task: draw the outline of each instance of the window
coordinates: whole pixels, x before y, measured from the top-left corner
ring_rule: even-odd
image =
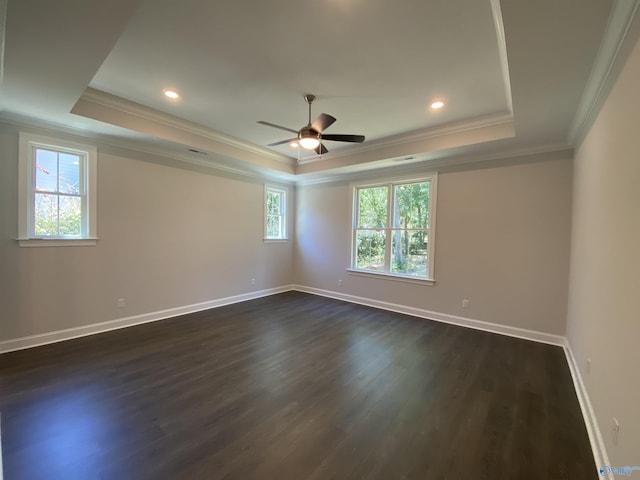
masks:
[[[265,186],[265,240],[287,240],[286,217],[286,190],[269,186]]]
[[[96,183],[97,151],[95,147],[29,134],[21,133],[19,139],[19,238],[21,246],[82,245],[96,245]]]
[[[433,270],[435,223],[435,204],[437,176],[434,174],[424,178],[354,187],[354,211],[352,241],[352,271],[382,274],[419,280],[433,280]]]

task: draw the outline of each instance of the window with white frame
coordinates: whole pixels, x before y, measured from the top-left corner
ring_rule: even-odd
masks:
[[[265,185],[265,240],[287,240],[287,234],[286,209],[287,201],[287,193],[285,189]]]
[[[97,149],[93,146],[81,144],[74,142],[24,133],[19,135],[19,239],[22,246],[95,244],[96,234],[96,217]]]
[[[435,203],[437,184],[437,173],[416,179],[353,186],[354,200],[352,239],[352,258],[351,267],[354,271],[433,281],[434,274]]]

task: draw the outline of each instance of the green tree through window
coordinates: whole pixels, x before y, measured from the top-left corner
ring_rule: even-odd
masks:
[[[432,203],[431,193],[433,180],[431,178],[412,182],[359,187],[355,188],[356,215],[354,233],[354,253],[353,268],[361,270],[421,278],[431,278],[429,262],[430,210]]]
[[[384,270],[384,264],[387,215],[388,186],[376,187],[358,189],[358,227],[356,236],[357,254],[356,268],[368,270]]]
[[[34,167],[35,189],[34,207],[35,219],[35,233],[39,236],[80,236],[82,224],[82,210],[81,159],[79,155],[37,148],[34,153],[35,157]]]
[[[393,238],[391,272],[400,273],[424,277],[427,273],[427,261],[429,186],[428,182],[394,185],[394,209],[392,234]]]
[[[24,132],[19,133],[19,183],[18,187],[19,201],[19,246],[79,246],[96,245],[97,235],[97,148],[91,145],[81,144],[70,140],[43,136]]]
[[[265,239],[286,239],[286,191],[284,190],[272,187],[266,187],[265,208]]]

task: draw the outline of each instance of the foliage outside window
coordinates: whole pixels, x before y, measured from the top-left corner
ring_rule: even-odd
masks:
[[[95,239],[95,227],[96,151],[94,147],[27,134],[20,134],[20,240],[26,242],[34,240],[50,240],[63,241]],[[47,246],[57,243],[46,242]]]
[[[354,190],[354,215],[352,268],[356,270],[422,279],[433,280],[433,256],[435,180],[435,175],[422,179],[367,186],[357,186]]]
[[[265,239],[272,240],[283,240],[287,238],[286,225],[286,191],[282,189],[268,186],[265,189]]]

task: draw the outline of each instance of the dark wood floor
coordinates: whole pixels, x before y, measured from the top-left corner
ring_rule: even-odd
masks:
[[[596,479],[596,468],[563,351],[557,347],[461,328],[296,292],[291,292],[168,320],[0,356],[2,433],[5,479],[89,480],[164,479],[472,479]]]

